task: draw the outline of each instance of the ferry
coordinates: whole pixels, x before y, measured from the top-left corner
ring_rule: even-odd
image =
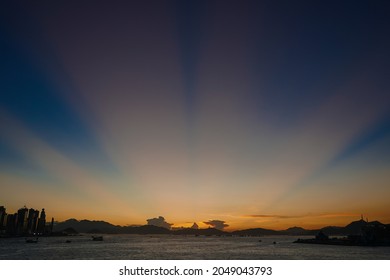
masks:
[[[95,241],[103,241],[103,236],[92,236],[92,240]]]

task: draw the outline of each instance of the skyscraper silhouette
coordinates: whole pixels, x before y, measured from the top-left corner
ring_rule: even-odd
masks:
[[[45,210],[43,207],[39,220],[38,219],[38,224],[37,233],[39,234],[43,234],[45,233],[46,217]]]

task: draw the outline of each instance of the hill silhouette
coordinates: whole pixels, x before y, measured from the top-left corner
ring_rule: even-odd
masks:
[[[368,225],[379,226],[385,226],[390,229],[390,225],[384,225],[378,221],[368,222],[361,219],[357,221],[354,221],[344,227],[336,226],[327,226],[320,229],[308,230],[301,227],[292,227],[285,230],[276,230],[261,228],[255,228],[240,230],[229,232],[224,231],[214,228],[201,229],[189,228],[184,228],[176,230],[170,230],[166,228],[152,225],[132,226],[117,226],[104,221],[95,221],[70,219],[63,222],[56,223],[54,227],[54,232],[67,232],[70,228],[76,232],[85,233],[125,234],[164,234],[187,235],[226,235],[249,236],[280,235],[315,235],[321,231],[327,235],[357,235],[361,233],[361,228]]]
[[[367,222],[362,219],[361,219],[357,221],[354,221],[344,227],[330,226],[325,227],[321,229],[320,229],[324,234],[329,235],[357,235],[361,233],[362,227],[369,225],[377,226],[379,225],[386,226],[378,221]]]
[[[107,222],[103,221],[97,221],[83,220],[79,221],[75,219],[70,219],[63,222],[58,223],[54,226],[53,230],[56,232],[66,232],[66,228],[67,229],[71,228],[78,232],[83,233],[95,233],[118,234],[167,234],[172,232],[165,228],[155,226],[151,225],[135,226],[121,226],[113,225]]]
[[[248,236],[253,236],[270,235],[280,235],[282,234],[278,231],[268,229],[260,228],[251,228],[253,229],[249,229],[234,231],[232,233],[233,235]]]

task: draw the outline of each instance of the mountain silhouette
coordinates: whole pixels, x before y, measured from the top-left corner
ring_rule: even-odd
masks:
[[[253,236],[270,235],[280,235],[281,233],[277,231],[268,229],[260,228],[251,228],[253,229],[249,229],[234,231],[232,233],[233,235],[248,236]]]
[[[176,230],[170,230],[166,228],[152,225],[134,226],[117,226],[104,221],[95,221],[70,219],[63,222],[56,223],[53,230],[58,233],[59,232],[66,234],[69,229],[73,229],[69,232],[92,233],[119,234],[165,234],[188,235],[226,235],[249,236],[280,235],[316,235],[321,231],[328,236],[337,235],[356,235],[360,234],[363,227],[368,225],[377,226],[384,226],[390,229],[390,225],[385,225],[377,221],[369,222],[362,220],[354,221],[344,227],[336,226],[327,226],[320,229],[308,230],[301,227],[291,227],[285,230],[276,230],[261,228],[255,228],[240,230],[229,232],[224,231],[214,228],[201,229],[191,228],[184,228]]]
[[[168,229],[151,225],[135,226],[116,226],[104,221],[97,221],[83,220],[79,221],[75,219],[70,219],[63,222],[58,223],[54,226],[53,230],[56,232],[62,232],[66,235],[66,230],[70,228],[74,229],[76,232],[85,233],[95,233],[118,234],[166,234],[172,232]]]
[[[311,235],[315,233],[317,231],[315,230],[307,230],[301,227],[292,227],[287,229],[283,231],[281,231],[281,232],[286,235]]]

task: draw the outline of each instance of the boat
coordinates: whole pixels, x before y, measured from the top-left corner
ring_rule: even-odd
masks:
[[[92,236],[92,241],[103,241],[103,236]]]
[[[26,238],[26,243],[38,243],[38,238],[34,239],[28,238]]]

